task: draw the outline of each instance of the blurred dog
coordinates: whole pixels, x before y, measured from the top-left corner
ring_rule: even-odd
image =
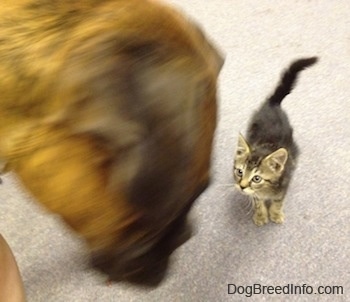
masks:
[[[149,285],[157,285],[164,278],[170,254],[191,236],[185,220],[193,202],[208,185],[211,152],[216,120],[216,91],[217,79],[223,60],[198,27],[177,11],[152,0],[15,0],[2,2],[0,10],[0,156],[7,161],[7,168],[13,170],[38,201],[51,211],[60,215],[70,227],[84,237],[91,251],[92,265],[109,275],[110,280],[122,280]]]

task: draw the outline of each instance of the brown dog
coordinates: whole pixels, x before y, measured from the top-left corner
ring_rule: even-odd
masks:
[[[91,250],[93,265],[109,275],[112,280],[124,280],[144,284],[158,284],[164,276],[170,254],[190,237],[186,225],[186,216],[193,202],[208,185],[211,150],[216,121],[216,82],[223,60],[197,27],[175,10],[151,0],[11,0],[0,4],[0,155],[40,203],[63,218],[74,230],[84,237]]]

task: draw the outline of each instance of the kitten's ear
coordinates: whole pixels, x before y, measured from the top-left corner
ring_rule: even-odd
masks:
[[[262,164],[266,166],[268,168],[273,172],[279,174],[283,172],[285,165],[285,164],[288,158],[288,152],[285,148],[280,148],[263,159]]]
[[[239,134],[239,137],[237,146],[236,157],[241,157],[245,156],[250,153],[250,148],[248,144],[245,140],[241,134]]]

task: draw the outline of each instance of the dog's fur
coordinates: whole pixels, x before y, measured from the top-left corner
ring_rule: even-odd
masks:
[[[208,184],[211,150],[216,121],[216,82],[223,60],[198,27],[175,10],[151,0],[83,0],[74,2],[69,0],[4,0],[0,9],[0,155],[40,203],[63,218],[73,229],[84,237],[91,250],[93,265],[109,275],[112,280],[125,280],[138,283],[156,285],[163,279],[170,254],[190,236],[186,226],[186,218],[193,202]]]

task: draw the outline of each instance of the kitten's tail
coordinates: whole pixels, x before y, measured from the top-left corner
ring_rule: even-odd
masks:
[[[272,96],[268,99],[268,103],[270,106],[279,105],[286,96],[291,92],[295,85],[297,78],[299,72],[310,66],[314,64],[318,61],[318,57],[309,57],[311,58],[300,59],[293,62],[290,66],[283,74],[280,82],[278,86]]]

